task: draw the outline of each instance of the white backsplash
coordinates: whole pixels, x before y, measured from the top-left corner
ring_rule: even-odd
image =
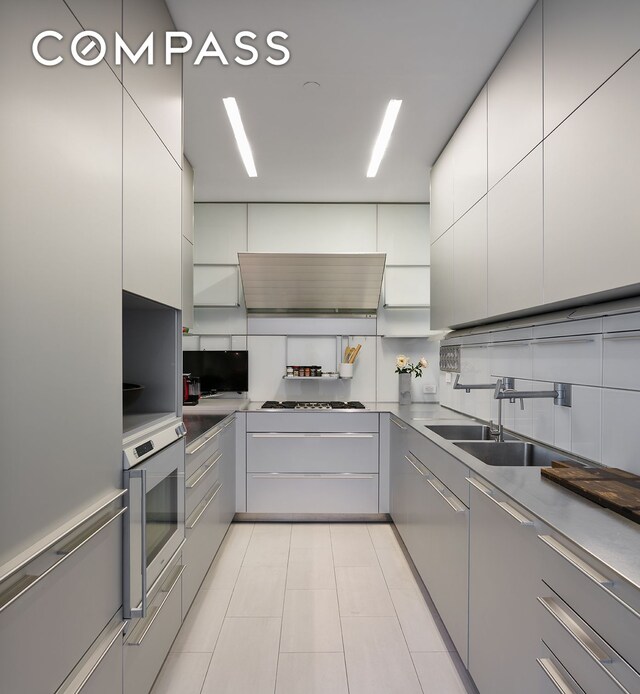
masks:
[[[499,377],[514,377],[516,390],[552,390],[555,381],[572,384],[572,407],[555,406],[552,399],[524,400],[524,410],[520,410],[520,400],[513,404],[503,400],[503,422],[505,427],[515,432],[609,466],[619,467],[640,474],[640,344],[640,334],[634,333],[640,323],[640,313],[623,316],[559,322],[524,329],[497,331],[450,341],[444,344],[461,342],[461,383],[492,383]],[[440,402],[447,407],[483,420],[497,419],[497,403],[491,390],[472,390],[469,394],[452,388],[455,375],[440,372]]]

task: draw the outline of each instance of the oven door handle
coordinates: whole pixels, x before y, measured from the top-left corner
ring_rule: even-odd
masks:
[[[129,479],[134,478],[140,478],[140,484],[141,493],[140,502],[140,536],[141,596],[141,602],[139,607],[130,607],[127,614],[124,614],[125,618],[142,618],[147,616],[147,586],[146,547],[146,534],[145,530],[146,518],[147,472],[145,468],[134,470],[129,470],[128,475]],[[131,580],[130,574],[127,580]]]

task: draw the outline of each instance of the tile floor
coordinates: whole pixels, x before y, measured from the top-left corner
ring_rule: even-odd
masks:
[[[177,637],[151,694],[466,694],[473,691],[458,672],[448,637],[442,633],[421,593],[390,524],[243,524],[232,525]]]

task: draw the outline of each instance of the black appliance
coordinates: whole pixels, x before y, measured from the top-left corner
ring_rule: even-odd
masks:
[[[261,407],[261,409],[298,410],[338,410],[365,409],[365,405],[358,401],[322,401],[318,402],[308,401],[266,401]]]
[[[248,351],[244,350],[236,351],[212,351],[183,351],[183,373],[199,378],[201,395],[224,392],[248,392]]]

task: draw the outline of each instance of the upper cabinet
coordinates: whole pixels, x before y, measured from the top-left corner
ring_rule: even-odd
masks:
[[[430,176],[430,224],[431,242],[435,241],[448,229],[452,226],[454,220],[453,203],[453,157],[451,148],[446,147],[432,168]]]
[[[193,170],[188,160],[183,157],[182,184],[182,305],[182,326],[192,328],[194,324],[194,272],[193,263],[194,213],[194,196],[193,191],[194,181]]]
[[[376,252],[376,204],[270,204],[248,204],[248,251],[253,252],[284,252],[311,253]]]
[[[453,154],[453,206],[454,220],[456,221],[470,209],[487,191],[487,90],[485,86],[479,94],[460,124],[448,146],[452,148]]]
[[[196,263],[221,264],[238,264],[238,252],[247,251],[247,204],[239,203],[197,203],[195,207],[195,238],[194,259]]]
[[[183,155],[182,164],[183,171],[182,176],[182,235],[193,244],[194,242],[194,172],[189,161]]]
[[[378,251],[386,253],[386,264],[391,265],[428,265],[430,261],[429,206],[422,204],[379,204],[378,209]]]
[[[182,61],[180,55],[173,55],[172,65],[166,65],[164,59],[164,32],[176,30],[164,0],[123,0],[123,37],[127,45],[134,50],[140,47],[152,32],[154,37],[154,65],[147,65],[145,57],[141,59],[134,65],[125,57],[123,61],[123,83],[126,89],[178,164],[182,164]]]
[[[487,101],[488,111],[488,183],[489,189],[541,142],[543,134],[542,119],[542,5],[538,2],[511,44],[489,80]]]
[[[601,85],[640,48],[640,2],[635,0],[544,0],[544,131],[546,136]]]
[[[431,257],[432,261],[430,294],[431,298],[431,329],[446,329],[454,323],[453,301],[454,283],[454,229],[452,226],[431,245]]]
[[[181,204],[182,172],[136,105],[125,92],[124,97],[123,140],[123,290],[178,308],[182,306],[181,265]]]
[[[640,176],[640,140],[636,134],[640,117],[640,53],[621,69],[544,141],[544,279],[545,301],[551,302],[640,283],[640,269],[634,260],[640,253],[640,198],[637,193]]]

